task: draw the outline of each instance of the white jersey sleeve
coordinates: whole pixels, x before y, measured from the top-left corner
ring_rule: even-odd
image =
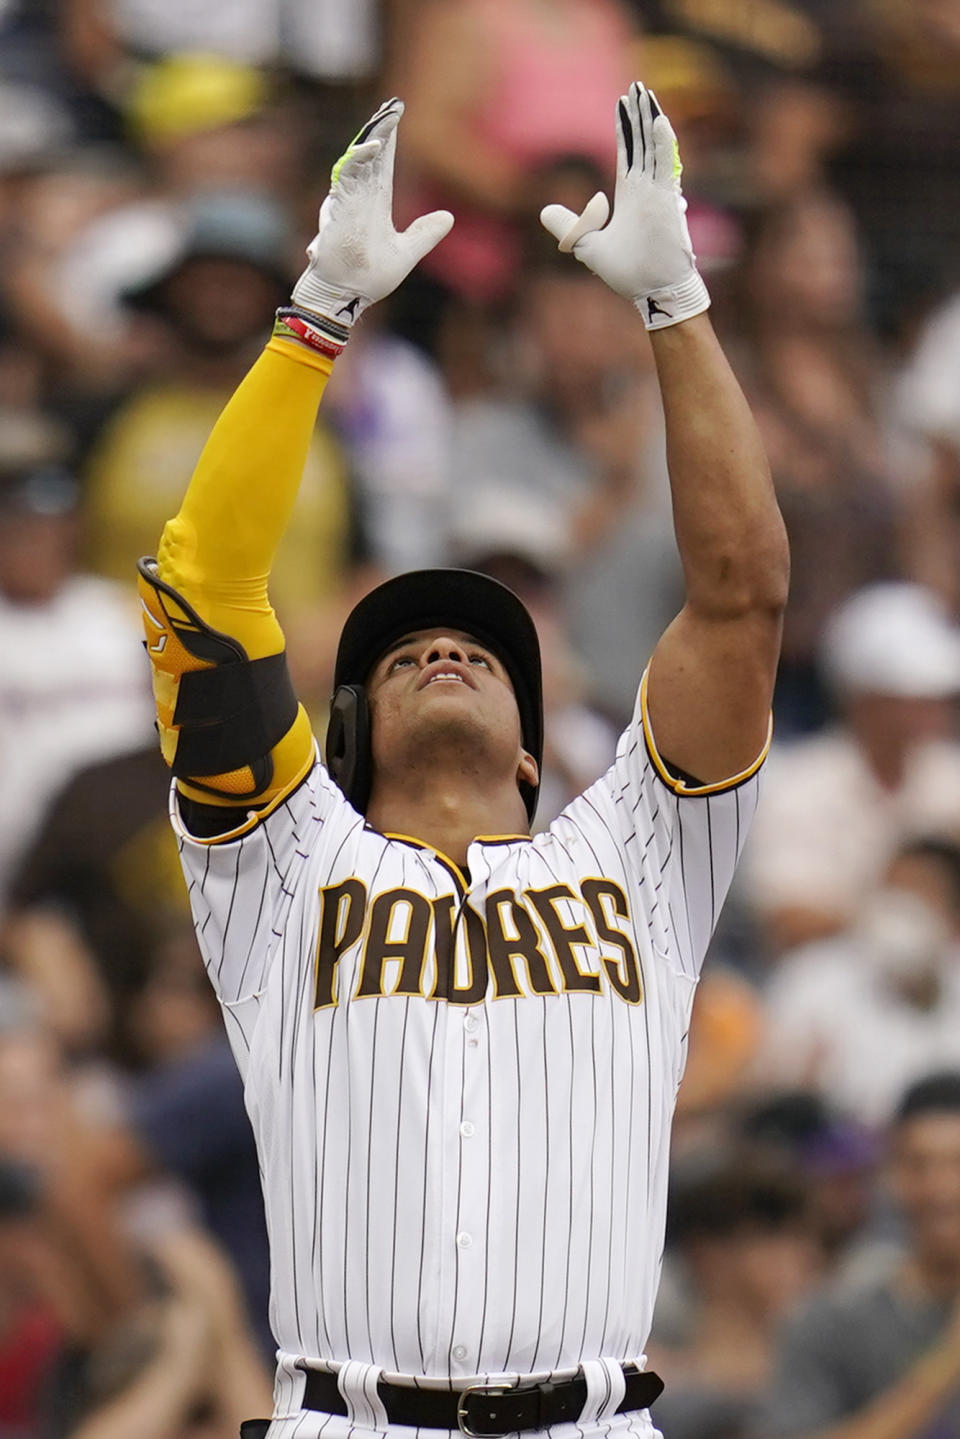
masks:
[[[245,824],[208,840],[191,836],[180,814],[175,783],[171,788],[171,817],[190,900],[198,943],[208,974],[223,1009],[232,1046],[242,1072],[251,1030],[270,968],[279,952],[302,870],[330,845],[339,843],[364,822],[330,778],[318,757],[305,779],[264,811],[253,813]]]
[[[674,775],[657,749],[647,706],[648,669],[641,680],[634,716],[619,742],[615,761],[609,772],[570,807],[574,816],[586,804],[614,839],[635,893],[639,896],[653,947],[677,974],[696,981],[756,809],[759,795],[759,772],[769,750],[770,733],[760,755],[746,770],[723,781],[706,785]]]

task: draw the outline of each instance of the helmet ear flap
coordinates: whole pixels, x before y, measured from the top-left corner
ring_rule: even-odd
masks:
[[[326,741],[326,764],[329,774],[356,810],[363,815],[369,800],[372,778],[372,758],[370,740],[370,716],[368,700],[364,687],[357,685],[340,685],[335,692],[332,701]]]

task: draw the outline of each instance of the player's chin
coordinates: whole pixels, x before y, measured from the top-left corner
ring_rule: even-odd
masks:
[[[466,716],[483,714],[485,708],[479,693],[461,682],[435,682],[414,695],[414,708],[420,716],[445,714]]]
[[[477,758],[499,748],[500,729],[494,718],[485,712],[482,706],[452,698],[425,704],[410,725],[410,736],[431,753],[438,756],[443,753],[455,754]]]

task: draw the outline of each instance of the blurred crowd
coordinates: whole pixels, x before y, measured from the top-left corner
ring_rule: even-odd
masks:
[[[609,764],[645,661],[683,592],[672,532],[661,414],[647,337],[632,309],[554,247],[535,221],[546,199],[576,208],[612,182],[614,101],[635,75],[653,87],[679,134],[691,231],[719,330],[761,425],[792,544],[793,578],[763,804],[700,987],[677,1120],[664,1281],[649,1356],[669,1385],[655,1412],[669,1439],[957,1439],[960,1419],[960,0],[230,0],[0,0],[0,1439],[234,1439],[241,1418],[270,1411],[267,1261],[256,1159],[221,1020],[201,970],[166,815],[168,777],[156,750],[131,574],[175,509],[218,410],[255,356],[302,262],[331,163],[374,104],[391,92],[403,96],[397,221],[442,203],[457,213],[456,229],[393,299],[366,316],[331,381],[273,589],[297,683],[321,730],[341,619],[371,582],[404,568],[451,562],[485,570],[517,588],[536,616],[544,651],[548,746],[539,825]]]

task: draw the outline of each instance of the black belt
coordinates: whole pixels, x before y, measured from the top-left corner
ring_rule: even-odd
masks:
[[[391,1425],[461,1431],[465,1435],[491,1439],[524,1430],[541,1430],[560,1423],[578,1421],[587,1398],[587,1379],[578,1376],[568,1380],[518,1386],[476,1384],[459,1391],[419,1388],[378,1380],[378,1392]],[[338,1387],[336,1373],[303,1367],[306,1379],[302,1406],[308,1409],[346,1417],[349,1411]],[[620,1413],[648,1408],[664,1390],[663,1381],[654,1372],[624,1368],[626,1391],[615,1412]]]

